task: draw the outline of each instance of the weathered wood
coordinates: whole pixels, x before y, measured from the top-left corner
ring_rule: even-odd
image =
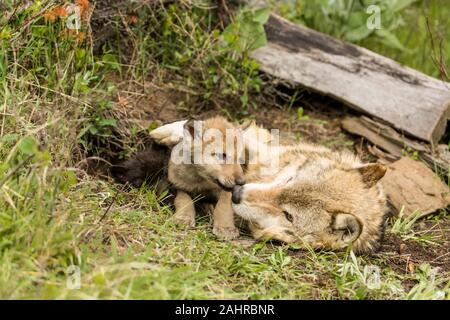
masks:
[[[450,84],[428,76],[410,68],[405,67],[394,61],[363,48],[343,42],[321,33],[292,23],[272,13],[265,27],[268,40],[267,45],[254,51],[251,56],[260,63],[262,71],[277,77],[339,100],[351,107],[365,113],[382,119],[402,132],[427,141],[435,143],[441,138],[445,131],[447,119],[450,115]]]
[[[427,144],[418,142],[407,137],[403,136],[390,127],[362,115],[361,117],[348,117],[342,120],[341,124],[343,129],[353,134],[361,136],[365,138],[376,146],[388,153],[383,155],[380,149],[369,149],[376,157],[384,158],[391,161],[402,157],[405,152],[416,152],[419,157],[426,162],[431,169],[447,175],[449,174],[450,162],[450,152],[447,145],[439,145],[434,148]]]

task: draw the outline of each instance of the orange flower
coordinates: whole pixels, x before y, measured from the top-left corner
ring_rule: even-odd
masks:
[[[74,38],[77,42],[82,42],[84,41],[86,37],[86,33],[81,31],[79,31],[72,29],[65,29],[61,31],[61,36],[65,36]]]
[[[45,21],[48,22],[48,21],[53,22],[55,22],[57,17],[52,11],[53,10],[49,10],[45,12],[44,12],[43,16]]]
[[[54,14],[58,17],[67,17],[68,15],[68,13],[65,8],[61,7],[55,7],[53,10]]]
[[[86,37],[86,33],[81,31],[79,31],[75,36],[75,37],[78,42],[82,42],[84,41]]]
[[[131,25],[132,24],[136,24],[138,20],[137,16],[133,14],[129,14],[131,15],[128,15],[128,19]]]
[[[89,0],[76,0],[75,3],[80,9],[80,13],[81,17],[83,17],[89,8]]]
[[[58,6],[46,11],[43,15],[45,21],[55,22],[57,18],[62,17],[67,17],[68,15],[68,14],[65,8]]]

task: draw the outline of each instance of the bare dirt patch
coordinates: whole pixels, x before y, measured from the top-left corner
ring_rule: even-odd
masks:
[[[426,244],[413,240],[406,240],[400,236],[388,233],[385,237],[379,254],[384,258],[390,267],[398,272],[413,273],[418,265],[425,262],[435,267],[439,267],[442,272],[450,272],[450,219],[444,218],[439,221],[418,221],[413,230],[417,233],[425,233],[436,241],[436,244]]]

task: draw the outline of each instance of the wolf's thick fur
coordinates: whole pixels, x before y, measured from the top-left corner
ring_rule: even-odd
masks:
[[[255,239],[275,239],[289,243],[300,239],[317,248],[343,249],[352,243],[354,251],[369,252],[377,248],[381,237],[386,209],[386,198],[381,188],[377,183],[385,174],[386,168],[378,164],[364,164],[354,155],[349,152],[334,152],[324,147],[303,143],[292,146],[280,146],[269,149],[261,148],[257,164],[249,164],[246,173],[247,184],[233,191],[233,211],[249,222],[249,226]],[[269,164],[272,157],[278,157],[278,166],[274,167]],[[255,148],[255,142],[246,145]]]
[[[386,207],[386,199],[381,187],[376,183],[383,177],[386,168],[378,164],[362,164],[357,157],[348,152],[335,152],[323,147],[303,143],[292,146],[278,146],[268,149],[264,147],[270,140],[270,133],[266,130],[253,125],[245,131],[244,138],[246,150],[259,149],[248,154],[257,155],[257,159],[249,159],[245,176],[247,183],[243,186],[236,186],[233,191],[233,202],[232,207],[235,213],[249,222],[249,227],[255,239],[275,239],[285,242],[304,241],[316,248],[342,249],[352,243],[354,251],[369,252],[377,248],[382,232]],[[273,166],[272,161],[275,157],[279,160],[278,166]],[[179,175],[180,181],[187,175]],[[221,202],[224,206],[228,198]],[[258,140],[254,137],[264,137]]]
[[[184,123],[180,123],[188,134],[184,139],[191,139],[190,151],[193,156],[197,151],[204,159],[199,163],[176,162],[171,158],[168,168],[168,179],[177,190],[175,201],[176,212],[174,217],[176,221],[189,226],[195,226],[195,213],[193,197],[199,195],[217,199],[217,203],[213,212],[213,233],[224,239],[232,239],[238,237],[239,233],[234,224],[233,212],[231,208],[231,191],[234,186],[244,184],[244,174],[242,168],[238,162],[239,150],[234,149],[232,163],[223,163],[223,158],[227,157],[226,140],[227,135],[238,128],[222,117],[214,117],[201,122],[201,129],[196,128],[193,121],[188,121]],[[175,135],[166,135],[166,129],[173,125],[173,123],[151,132],[151,137],[157,141],[171,145],[180,140]],[[193,142],[196,136],[204,137],[210,129],[217,130],[220,136],[211,135],[207,138],[199,139],[200,144]],[[181,132],[178,127],[178,135]]]

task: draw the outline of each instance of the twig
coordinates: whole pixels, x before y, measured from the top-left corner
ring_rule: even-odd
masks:
[[[117,190],[114,197],[102,216],[99,221],[99,223],[104,219],[112,207],[116,200],[118,196],[119,192],[119,190]]]
[[[439,50],[440,54],[437,54],[436,49],[436,47],[434,39],[432,29],[429,20],[427,16],[426,21],[427,29],[430,36],[431,44],[431,48],[433,53],[431,56],[431,58],[436,67],[439,71],[441,79],[442,80],[444,81],[450,79],[450,76],[447,71],[443,52],[443,39],[441,38],[439,42]]]

